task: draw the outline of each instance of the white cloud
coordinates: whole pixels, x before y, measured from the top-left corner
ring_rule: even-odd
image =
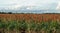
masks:
[[[56,2],[60,0],[0,0],[0,5],[3,4],[4,4],[3,6],[7,7],[5,6],[6,5],[8,5],[7,8],[9,6],[11,8],[17,8],[23,6],[36,6],[40,7],[44,9],[46,9],[47,8],[48,10],[50,5],[47,4],[58,3]],[[52,9],[54,7],[53,5]],[[46,5],[48,6],[45,6]]]
[[[16,9],[22,6],[19,4],[15,4],[17,5],[12,5],[7,8],[12,9]]]
[[[58,4],[56,8],[58,10],[60,10],[60,1],[58,1]]]

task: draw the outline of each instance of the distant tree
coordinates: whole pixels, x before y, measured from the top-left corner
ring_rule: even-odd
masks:
[[[8,12],[8,14],[12,14],[12,12]]]

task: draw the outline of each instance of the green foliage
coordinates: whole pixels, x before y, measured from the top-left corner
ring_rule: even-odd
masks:
[[[18,24],[18,28],[21,30],[27,30],[28,28],[28,26],[26,22],[24,21],[26,20],[21,20],[23,21],[19,21]]]
[[[5,28],[5,24],[2,22],[0,22],[0,28]]]
[[[31,21],[29,25],[31,30],[35,30],[36,28],[36,23],[32,22]]]
[[[9,28],[11,30],[16,29],[14,28],[18,25],[17,24],[16,22],[10,22],[9,24],[8,22],[8,27],[6,28]]]
[[[20,30],[24,31],[23,30],[27,31],[27,29],[29,29],[33,31],[39,32],[39,31],[43,30],[49,33],[52,33],[53,31],[57,32],[56,31],[60,30],[60,22],[54,21],[43,22],[35,23],[35,21],[31,20],[30,23],[25,21],[24,19],[20,21],[14,20],[16,21],[12,20],[14,21],[8,21],[2,22],[4,21],[0,19],[0,29],[4,28],[3,29],[13,30],[16,29],[14,30],[18,30],[22,31]]]

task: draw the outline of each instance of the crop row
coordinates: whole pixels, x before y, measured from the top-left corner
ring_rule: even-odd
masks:
[[[0,18],[2,18],[6,20],[22,20],[23,18],[28,21],[29,20],[34,19],[36,21],[40,21],[38,22],[45,21],[47,22],[49,20],[55,20],[53,21],[59,20],[60,22],[60,14],[0,14]]]
[[[5,21],[2,21],[4,20],[0,19],[0,33],[60,33],[60,22],[58,21],[53,21],[43,22],[45,21],[40,22],[32,20],[28,21],[23,20],[25,19],[21,20],[13,20],[7,21],[9,20]]]

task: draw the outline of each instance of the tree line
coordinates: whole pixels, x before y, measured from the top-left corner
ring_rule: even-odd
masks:
[[[12,14],[12,12],[0,12],[0,14]]]

